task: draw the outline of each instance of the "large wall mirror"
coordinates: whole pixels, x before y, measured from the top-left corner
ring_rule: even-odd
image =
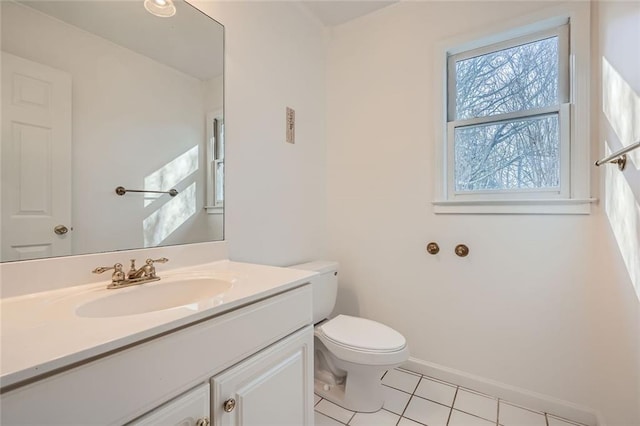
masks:
[[[1,170],[1,261],[10,261],[219,240],[223,239],[224,169],[223,65],[224,27],[186,2],[175,0],[175,16],[157,17],[146,11],[143,0],[67,1],[6,1],[1,1],[2,101]],[[118,196],[118,186],[128,191]],[[147,0],[158,5],[164,1]]]

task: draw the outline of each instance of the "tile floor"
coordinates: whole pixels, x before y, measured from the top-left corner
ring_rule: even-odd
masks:
[[[549,414],[527,409],[478,392],[402,369],[397,369],[386,372],[382,379],[386,395],[383,409],[375,413],[366,413],[352,412],[315,395],[315,425],[320,426],[348,425],[359,426],[489,426],[584,426],[578,423],[556,417]]]

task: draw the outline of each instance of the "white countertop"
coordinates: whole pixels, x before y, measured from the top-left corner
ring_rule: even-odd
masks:
[[[161,285],[172,280],[178,280],[186,274],[192,274],[231,281],[233,286],[229,290],[212,298],[187,305],[164,310],[133,315],[105,318],[84,318],[76,315],[76,309],[85,303],[120,292],[136,291],[137,286],[114,290],[106,290],[108,281],[2,299],[0,303],[1,326],[0,331],[0,384],[3,388],[105,353],[205,318],[219,314],[304,284],[315,272],[235,262],[224,260],[190,267],[159,272],[162,280],[141,286]]]

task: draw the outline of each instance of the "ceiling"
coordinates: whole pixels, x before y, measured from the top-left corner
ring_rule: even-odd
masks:
[[[399,0],[390,1],[352,0],[336,0],[310,1],[302,0],[301,4],[313,13],[325,26],[335,26],[365,15],[398,2]]]
[[[218,23],[188,4],[181,0],[174,0],[177,10],[176,15],[169,19],[155,17],[146,11],[141,1],[120,1],[106,0],[96,1],[60,0],[18,0],[21,4],[29,7],[148,57],[204,81],[222,75],[223,69],[223,27]],[[201,52],[210,52],[207,56]]]

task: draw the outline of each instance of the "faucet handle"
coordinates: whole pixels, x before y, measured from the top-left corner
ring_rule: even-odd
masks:
[[[100,274],[112,269],[114,270],[114,273],[120,271],[121,273],[123,265],[121,263],[117,263],[110,267],[98,267],[91,271],[93,272],[91,273]]]
[[[100,274],[112,269],[115,271],[112,274],[112,283],[117,284],[125,280],[125,276],[123,270],[123,266],[120,262],[111,267],[98,267],[93,270],[92,273]]]
[[[150,258],[146,259],[146,264],[151,265],[154,263],[165,263],[169,261],[169,259],[165,257],[161,257],[163,258],[156,259],[152,259]]]
[[[169,261],[169,260],[170,259],[162,257],[164,258],[155,259],[151,259],[151,258],[146,259],[146,264],[145,268],[147,268],[147,275],[151,278],[157,278],[155,266],[152,265],[155,263],[165,263]]]

